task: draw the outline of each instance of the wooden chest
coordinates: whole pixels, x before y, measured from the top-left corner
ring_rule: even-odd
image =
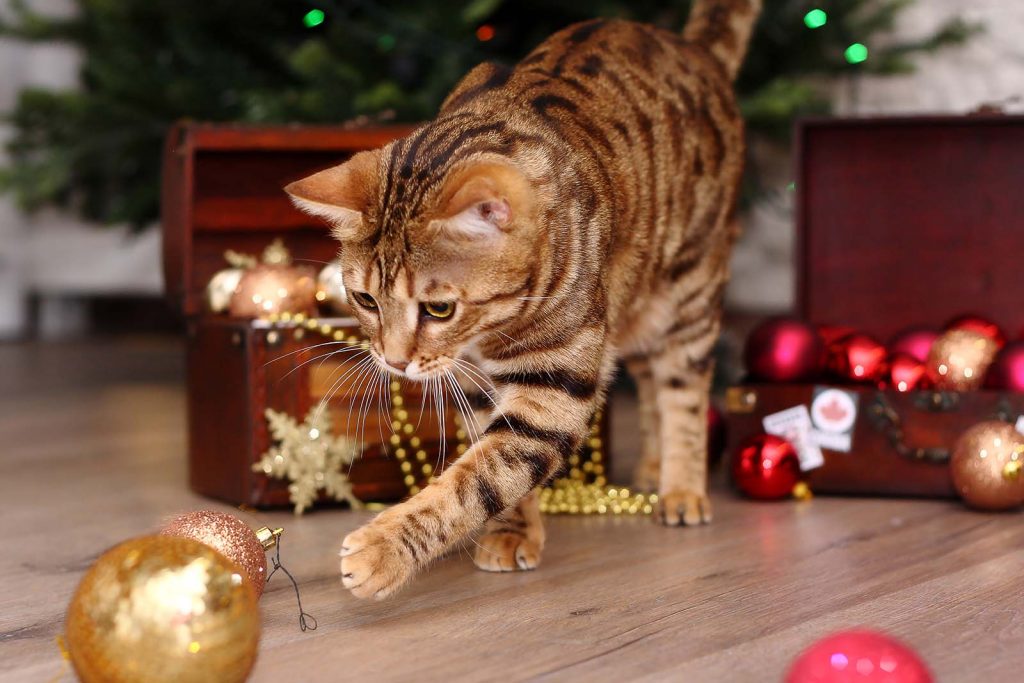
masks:
[[[1020,260],[1024,247],[1024,117],[987,115],[962,117],[928,117],[807,121],[797,127],[798,152],[795,177],[797,197],[798,313],[816,324],[853,327],[885,341],[900,330],[919,325],[938,327],[957,314],[974,313],[995,321],[1014,337],[1024,326],[1024,282]],[[988,418],[1013,421],[1024,412],[1024,395],[981,390],[973,393],[897,392],[869,386],[843,387],[857,394],[859,407],[850,452],[824,451],[824,465],[807,473],[812,490],[822,493],[951,496],[955,493],[945,460],[961,432]],[[731,389],[728,398],[731,446],[761,431],[765,415],[811,402],[816,384],[802,384],[746,384]]]
[[[204,293],[209,280],[224,267],[227,249],[256,255],[275,239],[281,239],[297,263],[323,264],[335,258],[338,247],[325,226],[293,208],[281,188],[291,181],[345,160],[358,151],[375,148],[407,133],[411,128],[395,126],[350,130],[339,127],[295,127],[259,128],[185,123],[173,129],[166,143],[163,185],[164,270],[167,293],[187,316],[187,347],[190,486],[199,493],[237,504],[281,507],[289,503],[288,482],[269,478],[253,467],[273,444],[266,417],[267,408],[299,420],[322,404],[329,413],[333,434],[357,439],[365,448],[348,473],[356,496],[363,501],[396,501],[426,483],[431,473],[466,447],[466,436],[450,408],[439,421],[437,412],[414,383],[370,382],[344,354],[324,358],[322,325],[346,340],[357,341],[360,333],[354,319],[321,318],[316,323],[228,317],[205,310]]]

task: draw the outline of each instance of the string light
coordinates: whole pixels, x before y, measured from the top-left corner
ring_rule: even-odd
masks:
[[[484,24],[479,27],[476,32],[476,37],[482,42],[486,42],[490,40],[494,37],[495,33],[494,27],[488,24]]]
[[[803,20],[806,26],[811,29],[816,29],[824,26],[827,22],[827,14],[824,10],[816,8],[811,10],[805,14]]]
[[[851,64],[857,64],[866,61],[868,57],[868,48],[861,43],[854,43],[845,49],[844,55],[847,62]]]
[[[312,9],[305,14],[303,18],[303,24],[308,28],[313,28],[323,23],[325,19],[325,12],[319,9]]]

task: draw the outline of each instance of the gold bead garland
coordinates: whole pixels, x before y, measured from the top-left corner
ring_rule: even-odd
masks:
[[[600,427],[603,416],[600,410],[593,417],[583,452],[570,455],[568,459],[568,476],[554,480],[540,492],[540,511],[549,514],[649,515],[653,513],[658,499],[656,494],[631,492],[627,487],[607,486],[606,473]],[[410,496],[417,494],[424,476],[428,484],[435,481],[435,472],[409,415],[401,389],[401,382],[394,380],[389,383],[391,398],[391,425],[393,432],[388,441],[403,475],[403,481]],[[348,333],[318,318],[285,312],[265,317],[270,324],[295,324],[295,339],[301,339],[306,329],[330,339],[357,344],[364,350],[369,348],[369,342],[360,336]],[[456,454],[460,456],[468,449],[467,429],[463,423],[456,431]]]

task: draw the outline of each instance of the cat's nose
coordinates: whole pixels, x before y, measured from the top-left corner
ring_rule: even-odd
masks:
[[[411,361],[405,360],[400,360],[388,358],[385,358],[386,363],[390,366],[398,370],[403,371],[407,368]]]

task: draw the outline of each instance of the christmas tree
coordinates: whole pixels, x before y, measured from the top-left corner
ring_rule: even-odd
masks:
[[[495,0],[376,2],[369,0],[246,0],[77,0],[78,14],[66,20],[36,14],[24,0],[12,0],[8,21],[0,21],[0,34],[31,41],[64,41],[78,48],[83,56],[79,90],[25,89],[7,118],[14,130],[8,146],[10,164],[0,171],[0,189],[11,191],[25,210],[51,204],[70,207],[88,219],[145,226],[158,217],[160,153],[168,124],[183,118],[208,121],[337,123],[360,115],[414,121],[430,118],[450,88],[474,65],[488,59],[512,65],[548,35],[569,24],[596,16],[628,18],[679,30],[686,21],[690,0],[565,0],[558,2]],[[737,87],[751,132],[783,136],[795,115],[828,111],[828,101],[808,77],[908,71],[913,55],[964,41],[974,29],[956,19],[924,39],[909,44],[888,41],[896,16],[913,0],[765,0],[765,9]]]

